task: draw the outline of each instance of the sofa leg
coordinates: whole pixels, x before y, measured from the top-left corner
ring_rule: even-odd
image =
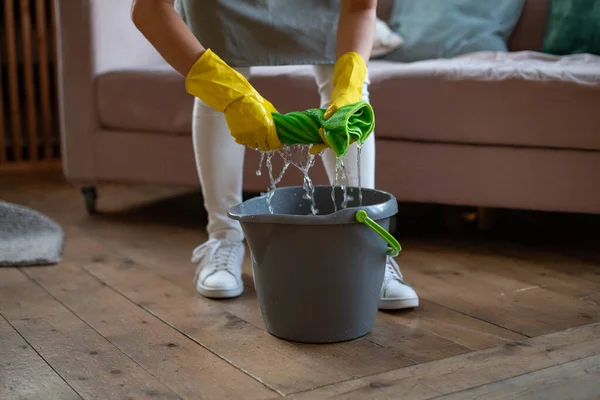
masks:
[[[97,199],[97,192],[96,187],[92,186],[88,187],[85,187],[80,190],[85,200],[85,204],[88,214],[92,215],[97,213],[97,207],[96,209]]]

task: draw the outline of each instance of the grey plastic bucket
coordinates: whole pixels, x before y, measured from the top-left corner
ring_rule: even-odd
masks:
[[[310,343],[330,343],[351,340],[362,336],[371,331],[375,320],[385,271],[387,244],[385,240],[366,225],[357,222],[356,215],[359,210],[365,210],[369,217],[388,231],[391,217],[397,213],[397,201],[391,194],[377,190],[362,189],[363,207],[358,207],[359,193],[357,188],[347,188],[352,199],[345,209],[341,209],[342,193],[340,187],[336,188],[337,212],[333,211],[332,186],[316,186],[315,199],[318,216],[310,215],[310,201],[305,198],[305,190],[301,187],[288,187],[276,189],[270,202],[274,213],[270,213],[266,196],[250,199],[229,210],[229,217],[240,221],[250,248],[255,286],[261,311],[268,331],[274,336],[291,341]]]

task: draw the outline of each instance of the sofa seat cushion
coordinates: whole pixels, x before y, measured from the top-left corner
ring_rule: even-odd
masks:
[[[370,62],[371,100],[376,113],[376,135],[380,138],[435,142],[600,150],[600,115],[597,111],[600,104],[600,57],[588,55],[558,57],[533,52],[477,53],[456,58],[407,63],[376,61]],[[125,71],[111,72],[99,77],[97,82],[98,110],[102,126],[107,129],[154,132],[189,135],[191,131],[192,97],[185,93],[183,78],[174,71]],[[260,93],[274,104],[281,113],[319,106],[319,96],[310,66],[279,66],[253,68],[251,81]]]
[[[103,129],[112,130],[138,131],[177,135],[189,135],[191,131],[191,121],[193,105],[193,98],[186,93],[184,78],[172,70],[164,69],[155,70],[125,70],[108,72],[99,76],[96,82],[97,107],[99,120]]]
[[[373,61],[369,67],[371,79],[370,93],[376,116],[376,136],[382,138],[453,143],[587,149],[600,150],[600,71],[600,57],[591,55],[557,57],[535,52],[524,51],[511,53],[482,52],[455,58],[408,63]],[[253,72],[253,81],[259,90],[277,106],[286,111],[311,107],[318,104],[311,67],[256,68]]]
[[[112,71],[98,76],[96,84],[97,108],[101,126],[107,130],[139,131],[175,135],[191,135],[193,98],[185,92],[185,80],[175,71],[167,69],[155,69],[153,70],[128,70]],[[256,68],[256,74],[251,79],[252,83],[267,99],[276,98],[276,106],[280,112],[289,112],[319,105],[319,98],[311,67],[284,66]]]
[[[561,148],[600,149],[600,94],[600,57],[583,55],[559,58],[535,53],[482,53],[453,59],[428,61],[407,64],[385,63],[373,63],[370,69],[372,78],[371,99],[376,115],[376,135],[380,137],[425,141]]]

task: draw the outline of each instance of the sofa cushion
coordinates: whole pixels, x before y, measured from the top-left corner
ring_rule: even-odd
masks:
[[[531,52],[513,53],[479,53],[453,59],[426,61],[406,64],[378,61],[370,63],[371,87],[371,100],[376,113],[376,135],[380,138],[456,143],[587,149],[600,150],[600,116],[597,111],[600,100],[600,57],[588,55],[558,57]],[[180,135],[190,135],[192,98],[185,93],[183,78],[171,71],[119,71],[100,76],[97,82],[98,110],[102,126],[106,129],[153,132]],[[251,83],[283,113],[319,106],[319,98],[311,66],[284,66],[280,67],[260,67],[253,69]]]
[[[193,97],[186,93],[184,78],[172,70],[162,69],[153,70],[127,70],[109,72],[98,76],[96,84],[97,107],[100,124],[105,129],[152,132],[175,135],[187,135],[191,133]],[[285,67],[264,67],[256,69],[256,74],[251,79],[252,83],[264,97],[270,100],[274,97],[278,98],[277,110],[284,113],[319,106],[319,98],[311,67],[283,66]]]
[[[518,22],[524,6],[525,0],[484,1],[478,0],[402,0],[395,2],[391,13],[390,26],[406,41],[403,46],[386,56],[385,59],[392,61],[410,62],[428,59],[446,58],[479,51],[507,51],[506,43]]]
[[[193,105],[193,98],[185,92],[184,78],[170,69],[158,69],[154,70],[130,70],[114,71],[103,74],[98,77],[96,83],[96,89],[98,116],[101,126],[106,129],[167,133],[175,135],[189,135],[191,131],[191,117]]]
[[[600,54],[600,2],[578,2],[571,0],[551,0],[550,16],[544,43],[543,51],[547,53],[561,55],[583,53]]]
[[[371,88],[371,99],[376,115],[376,134],[378,138],[394,138],[406,140],[562,148],[600,149],[600,116],[597,112],[600,101],[600,57],[585,55],[558,57],[532,52],[512,53],[479,53],[452,59],[426,61],[406,64],[378,61],[370,62]],[[315,106],[318,102],[310,67],[278,67],[273,69],[255,68],[252,80],[261,93],[284,111],[297,110]]]
[[[600,150],[600,116],[597,112],[600,102],[600,57],[588,55],[558,57],[529,52],[515,53],[482,53],[446,60],[434,60],[407,64],[383,62],[373,63],[370,68],[372,78],[371,99],[376,115],[376,133],[378,137],[397,138],[424,141],[587,149]]]

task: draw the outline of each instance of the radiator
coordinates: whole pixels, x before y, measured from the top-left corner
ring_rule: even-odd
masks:
[[[58,130],[58,114],[56,86],[55,22],[53,0],[0,0],[0,169],[14,165],[26,165],[47,164],[60,158],[60,144]]]

